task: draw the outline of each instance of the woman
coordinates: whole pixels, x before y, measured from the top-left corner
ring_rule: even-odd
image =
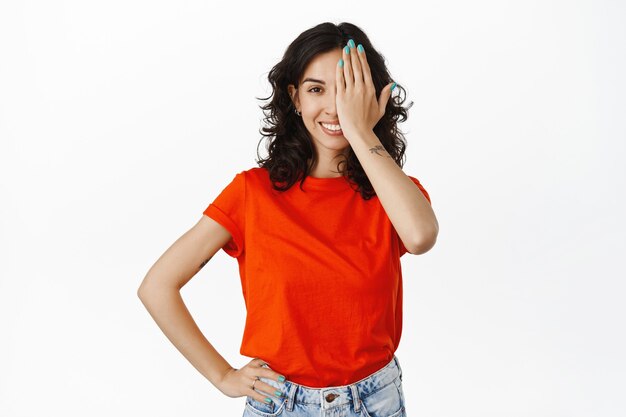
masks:
[[[225,395],[232,397],[246,396],[244,416],[308,416],[333,415],[383,417],[406,415],[401,370],[396,354],[402,328],[402,281],[399,257],[406,253],[423,254],[436,243],[438,224],[428,194],[417,179],[406,175],[401,168],[406,143],[396,124],[408,118],[399,96],[390,97],[395,87],[379,53],[375,51],[366,35],[355,25],[322,23],[302,33],[289,45],[282,59],[269,74],[273,98],[264,108],[267,126],[261,132],[269,140],[268,158],[257,161],[260,166],[238,173],[207,208],[199,222],[176,241],[151,268],[138,290],[141,300],[167,337],[196,368]],[[247,314],[240,353],[253,359],[240,369],[233,368],[202,335],[182,301],[179,291],[221,248],[238,261]]]

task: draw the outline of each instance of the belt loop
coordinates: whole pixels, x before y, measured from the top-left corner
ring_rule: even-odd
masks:
[[[354,409],[354,413],[359,413],[361,404],[361,401],[358,389],[356,384],[351,384],[350,387],[352,394]]]
[[[297,384],[293,383],[291,383],[291,388],[290,386],[289,391],[287,394],[286,404],[286,408],[289,412],[293,411],[295,400],[295,393],[297,388]]]

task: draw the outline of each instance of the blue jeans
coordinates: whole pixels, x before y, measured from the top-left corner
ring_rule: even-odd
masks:
[[[262,377],[260,380],[282,391],[284,395],[280,398],[269,396],[273,401],[269,404],[263,403],[247,396],[243,417],[273,417],[277,416],[294,417],[406,417],[404,393],[402,387],[402,371],[397,357],[395,355],[389,364],[365,378],[350,385],[320,388],[311,388],[288,381],[282,383]]]

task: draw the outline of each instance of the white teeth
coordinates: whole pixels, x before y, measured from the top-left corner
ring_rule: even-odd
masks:
[[[341,130],[341,126],[339,125],[333,125],[322,123],[321,123],[324,127],[330,130],[337,131]]]

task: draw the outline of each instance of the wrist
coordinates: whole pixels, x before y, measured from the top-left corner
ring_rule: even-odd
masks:
[[[220,372],[217,377],[214,383],[214,384],[219,390],[223,392],[223,388],[225,380],[226,380],[228,375],[232,373],[237,371],[237,369],[230,366],[229,367]]]
[[[375,134],[373,130],[364,130],[351,130],[346,133],[344,131],[344,135],[348,141],[352,144],[353,143],[359,143],[357,144],[364,143],[374,146],[380,142],[378,138]]]

